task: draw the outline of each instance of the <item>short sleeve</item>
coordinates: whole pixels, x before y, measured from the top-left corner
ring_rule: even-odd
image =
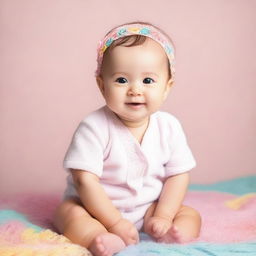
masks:
[[[166,174],[169,176],[189,171],[190,170],[196,166],[196,162],[187,142],[187,140],[182,127],[180,123],[176,118],[172,116],[171,120],[169,120],[170,140],[169,138],[170,158],[168,162],[167,162],[165,166]]]
[[[68,170],[72,168],[73,169],[79,169],[88,171],[93,173],[100,177],[102,174],[103,164],[104,146],[105,142],[104,137],[104,132],[102,132],[102,125],[95,123],[90,120],[86,119],[80,123],[77,129],[74,134],[70,145],[65,156],[63,163],[64,168]]]

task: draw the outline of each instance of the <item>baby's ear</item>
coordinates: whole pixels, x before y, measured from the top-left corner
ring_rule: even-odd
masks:
[[[173,80],[171,77],[167,82],[165,91],[164,96],[164,101],[166,99],[169,93],[174,81]]]
[[[173,78],[170,78],[167,83],[168,90],[169,89],[173,86],[174,81]]]
[[[103,96],[104,96],[104,85],[103,80],[101,76],[97,76],[96,78],[97,84]]]

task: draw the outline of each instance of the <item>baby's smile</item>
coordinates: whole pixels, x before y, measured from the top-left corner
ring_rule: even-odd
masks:
[[[125,103],[126,105],[134,109],[139,109],[146,105],[146,103],[140,102],[129,102]]]

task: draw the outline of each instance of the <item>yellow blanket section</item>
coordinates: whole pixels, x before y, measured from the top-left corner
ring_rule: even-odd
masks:
[[[242,196],[236,198],[225,202],[225,205],[230,208],[234,210],[238,210],[248,202],[249,200],[250,199],[256,196],[256,193],[250,193],[246,194]]]
[[[3,256],[93,256],[87,249],[73,243],[65,237],[54,232],[48,229],[40,232],[35,232],[32,228],[28,228],[21,232],[20,241],[14,240],[16,241],[4,241],[1,237],[0,255]]]

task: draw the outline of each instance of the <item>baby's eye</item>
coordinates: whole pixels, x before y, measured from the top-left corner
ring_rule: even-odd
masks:
[[[151,84],[155,82],[152,78],[145,78],[143,81],[143,83],[147,84]]]
[[[115,82],[117,82],[123,84],[128,82],[126,78],[122,77],[120,77],[116,79]]]

